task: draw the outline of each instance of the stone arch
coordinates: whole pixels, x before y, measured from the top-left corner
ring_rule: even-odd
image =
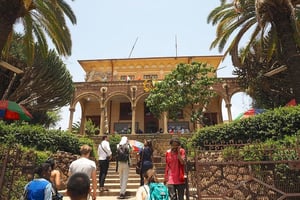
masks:
[[[86,115],[85,117],[84,113],[86,108],[85,107],[84,102],[87,102],[90,101],[86,99],[87,97],[95,100],[99,105],[101,104],[100,99],[101,99],[98,95],[93,92],[85,92],[78,95],[75,97],[70,105],[70,109],[69,107],[70,113],[69,126],[69,130],[72,131],[73,118],[75,110],[76,104],[78,103],[80,104],[81,112],[80,116],[81,116],[80,130],[80,134],[84,134],[86,118],[85,120]]]
[[[129,100],[129,101],[131,104],[132,106],[133,102],[131,99],[126,93],[120,92],[116,91],[118,92],[113,92],[109,94],[109,96],[105,99],[104,104],[104,106],[106,106],[108,101],[109,101],[114,97],[118,96],[122,96]]]
[[[70,105],[70,109],[75,109],[75,105],[79,102],[80,104],[80,100],[83,98],[88,96],[95,97],[99,102],[100,104],[100,99],[102,98],[98,97],[100,96],[96,94],[91,92],[86,92],[84,93],[83,93],[75,97]]]
[[[134,106],[136,106],[137,103],[144,97],[149,95],[149,93],[143,93],[139,95],[136,99],[134,103],[135,105]]]
[[[237,93],[242,92],[246,92],[240,88],[234,88],[228,96],[231,102],[232,97]],[[225,99],[224,100],[226,99],[227,101],[227,99],[223,97],[221,97]],[[227,103],[229,102],[224,101]]]

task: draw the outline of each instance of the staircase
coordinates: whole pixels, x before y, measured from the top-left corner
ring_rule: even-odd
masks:
[[[164,154],[169,147],[169,142],[172,137],[184,137],[188,138],[191,137],[191,134],[178,135],[176,134],[170,135],[172,134],[155,134],[157,135],[149,134],[137,134],[135,135],[126,135],[129,139],[133,140],[144,141],[144,139],[151,139],[153,143],[154,153],[154,158],[153,160],[159,182],[163,182],[165,165]],[[97,199],[103,199],[101,200],[110,199],[116,199],[120,194],[120,181],[118,172],[116,172],[116,162],[110,162],[110,166],[108,172],[105,183],[105,187],[110,190],[101,192],[100,191],[98,186],[97,193]],[[140,179],[139,175],[135,174],[136,152],[132,152],[131,159],[132,157],[132,165],[130,168],[129,179],[128,179],[126,196],[129,197],[126,199],[134,199],[135,195],[140,183]],[[91,138],[95,141],[95,146],[97,147],[101,140],[101,137],[96,136]],[[62,190],[61,193],[64,194],[64,200],[68,200],[65,191],[67,190]],[[97,183],[98,179],[99,171],[97,171]]]
[[[105,183],[105,187],[109,189],[109,191],[97,192],[98,195],[96,196],[119,196],[120,192],[120,180],[118,172],[116,172],[116,164],[115,162],[111,162],[110,165],[106,179]],[[135,193],[139,185],[140,180],[139,175],[135,174],[135,169],[134,167],[130,167],[130,169],[128,181],[127,185],[126,196],[135,196]]]
[[[105,183],[105,187],[109,189],[109,191],[97,192],[98,196],[102,197],[109,196],[119,196],[120,192],[120,181],[118,172],[116,172],[116,163],[111,161],[110,165],[106,179]],[[126,196],[131,197],[135,197],[136,192],[138,188],[140,185],[140,177],[135,172],[135,166],[131,165],[129,175],[126,192]],[[164,167],[162,163],[156,163],[154,164],[157,169],[158,177],[159,181],[163,182],[163,169]]]
[[[98,186],[97,190],[97,198],[104,199],[112,199],[108,197],[118,197],[120,194],[120,180],[118,172],[116,172],[116,162],[110,162],[110,166],[109,167],[108,172],[105,183],[105,187],[109,189],[109,191],[103,191],[101,193]],[[129,176],[127,186],[126,193],[127,199],[135,197],[136,193],[137,190],[140,185],[140,177],[135,172],[135,165],[133,164],[130,168]],[[156,161],[154,165],[156,169],[159,181],[163,183],[164,171],[164,163],[162,163],[160,158],[157,157],[153,159]],[[60,193],[64,194],[64,199],[68,199],[66,196],[66,190],[61,190]],[[99,185],[99,178],[98,180],[99,171],[97,171],[97,181]],[[134,159],[132,163],[136,163]]]

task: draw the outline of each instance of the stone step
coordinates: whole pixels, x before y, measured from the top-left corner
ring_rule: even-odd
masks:
[[[120,180],[118,172],[116,172],[116,162],[111,162],[105,182],[105,187],[109,189],[109,191],[104,191],[100,192],[99,189],[99,184],[98,182],[97,196],[103,197],[106,196],[106,197],[119,196],[120,190]],[[126,196],[128,196],[128,198],[133,197],[135,197],[136,191],[140,185],[140,177],[139,175],[135,173],[135,166],[131,166],[129,171],[129,175],[126,193]],[[157,173],[159,182],[163,182],[164,166],[166,166],[162,163],[154,163]],[[65,197],[66,193],[66,190],[60,190],[60,191]],[[99,171],[97,171],[97,183],[98,181]]]
[[[118,189],[109,189],[109,191],[101,192],[98,190],[97,191],[97,196],[116,196],[116,197],[120,195],[120,188],[116,188]],[[137,192],[138,187],[136,188],[127,188],[126,192],[126,196],[133,197],[136,195],[136,190]],[[66,191],[67,190],[61,190],[59,191],[63,196],[67,196]]]
[[[105,186],[107,186],[107,187],[116,183],[119,184],[120,180],[116,178],[107,177],[105,181]],[[137,185],[140,183],[140,178],[138,177],[136,178],[132,178],[128,179],[128,184],[129,182]],[[158,177],[158,180],[161,182],[163,182],[164,178],[162,177]]]
[[[163,167],[158,167],[156,166],[154,167],[157,174],[164,174],[164,172],[165,168]],[[114,174],[118,174],[115,169],[111,169],[111,167],[108,171],[108,173],[112,175]],[[136,171],[134,167],[133,169],[132,166],[129,171],[130,174],[135,174]],[[99,170],[96,171],[99,173]]]
[[[154,166],[157,168],[164,168],[165,166],[165,162],[154,162]],[[116,162],[110,162],[109,164],[109,168],[115,170],[116,168]],[[132,162],[131,168],[134,168],[136,166],[136,162]]]

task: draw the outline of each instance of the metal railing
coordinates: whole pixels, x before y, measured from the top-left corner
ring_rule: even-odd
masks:
[[[194,193],[189,195],[191,199],[235,199],[239,200],[244,199],[268,199],[281,200],[279,199],[293,200],[300,199],[300,174],[299,145],[280,149],[275,147],[267,148],[258,144],[247,144],[235,143],[227,144],[224,143],[220,144],[207,144],[203,149],[195,151],[195,157],[192,166],[188,169],[189,191]],[[191,190],[193,187],[196,191]]]

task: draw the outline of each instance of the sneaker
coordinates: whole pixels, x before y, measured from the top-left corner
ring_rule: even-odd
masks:
[[[120,199],[125,199],[125,194],[120,194],[119,200]]]

